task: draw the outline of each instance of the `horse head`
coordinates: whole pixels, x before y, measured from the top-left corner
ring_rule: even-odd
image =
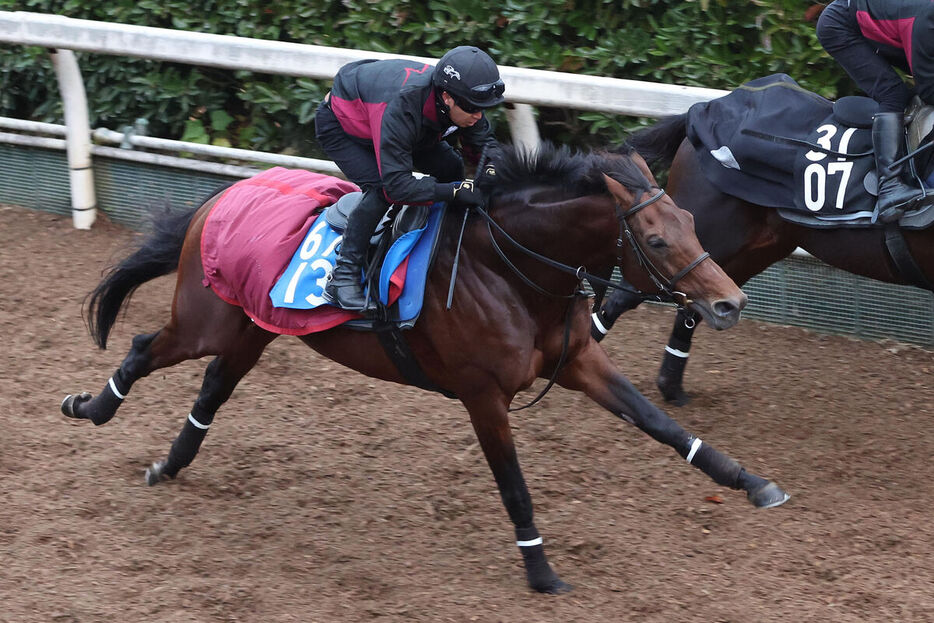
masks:
[[[695,233],[693,215],[677,206],[673,200],[658,187],[650,173],[646,176],[647,184],[642,187],[627,181],[617,172],[610,172],[603,175],[607,188],[616,201],[620,211],[618,217],[628,245],[627,254],[630,265],[637,263],[642,268],[621,265],[622,274],[635,286],[645,292],[659,291],[682,307],[687,307],[699,313],[710,327],[720,330],[732,327],[739,319],[740,313],[747,303],[747,297],[736,284],[704,250]],[[638,164],[641,159],[634,152],[629,162]],[[643,174],[649,170],[645,166]]]
[[[580,278],[585,267],[594,275],[608,275],[618,266],[627,280],[651,297],[657,294],[697,311],[713,328],[724,329],[735,325],[747,300],[745,294],[703,250],[693,230],[693,217],[659,189],[647,166],[636,153],[581,153],[546,144],[533,152],[505,149],[497,166],[499,182],[491,213],[526,246],[550,258],[581,269],[573,277]],[[542,272],[541,282],[560,288],[553,274]]]

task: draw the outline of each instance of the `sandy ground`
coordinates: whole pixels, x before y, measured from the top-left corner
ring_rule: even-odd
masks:
[[[164,456],[195,399],[205,361],[185,363],[139,382],[114,421],[100,428],[63,419],[58,406],[66,392],[99,391],[124,355],[133,334],[153,331],[166,321],[174,279],[167,278],[142,287],[104,352],[95,349],[82,322],[81,303],[111,259],[119,256],[133,234],[106,222],[77,232],[67,218],[0,206],[0,392],[6,406],[0,414],[0,622],[442,621],[583,622],[934,621],[934,522],[930,424],[934,399],[931,352],[896,344],[863,342],[745,320],[728,333],[699,329],[685,383],[696,397],[688,407],[667,409],[685,427],[786,488],[794,497],[782,508],[756,511],[741,493],[720,488],[665,447],[601,410],[583,396],[555,388],[538,408],[521,412],[512,421],[550,562],[575,591],[555,598],[529,592],[509,522],[461,405],[436,395],[373,380],[326,361],[293,338],[279,338],[222,409],[196,462],[174,481],[147,488],[142,477],[145,465]],[[653,382],[673,312],[646,307],[622,319],[604,346],[645,395],[661,403]]]

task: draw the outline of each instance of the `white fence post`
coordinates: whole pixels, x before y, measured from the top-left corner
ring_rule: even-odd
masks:
[[[507,105],[505,113],[509,123],[513,143],[526,151],[534,151],[540,144],[540,136],[536,121],[534,108],[529,104],[518,104]]]
[[[57,77],[63,102],[66,131],[66,146],[71,194],[73,224],[76,229],[90,229],[96,219],[96,200],[94,188],[91,152],[91,138],[85,89],[79,67],[74,53],[70,50],[51,50],[51,56]]]

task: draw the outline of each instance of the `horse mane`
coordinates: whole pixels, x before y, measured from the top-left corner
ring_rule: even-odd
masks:
[[[603,152],[574,150],[566,146],[558,146],[544,141],[539,148],[531,150],[505,145],[496,160],[497,186],[495,191],[497,195],[514,194],[533,187],[555,187],[562,196],[573,197],[603,193],[607,191],[602,174],[608,175],[630,190],[647,191],[652,185],[629,156],[632,150],[626,151]]]

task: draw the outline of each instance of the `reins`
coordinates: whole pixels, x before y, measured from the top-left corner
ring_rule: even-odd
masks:
[[[493,236],[492,229],[496,229],[514,248],[535,259],[562,272],[575,276],[580,281],[585,279],[591,283],[609,288],[620,289],[640,296],[645,300],[653,299],[662,300],[659,295],[648,295],[625,284],[622,280],[616,281],[605,279],[587,271],[585,266],[574,267],[557,261],[540,254],[524,246],[507,233],[483,208],[478,206],[473,209],[486,220],[491,242],[494,249],[507,266],[525,283],[541,294],[555,298],[573,298],[577,293],[563,295],[549,292],[534,282],[509,260]],[[644,268],[655,285],[669,301],[682,308],[691,303],[683,292],[673,291],[674,285],[709,256],[709,252],[704,252],[670,278],[665,278],[663,273],[653,263],[638,243],[629,225],[627,219],[646,207],[658,201],[664,194],[664,189],[659,189],[658,193],[640,203],[636,203],[624,213],[619,203],[615,204],[620,231],[617,241],[619,252],[617,257],[618,263],[622,263],[622,251],[625,241],[628,240],[640,265]]]

